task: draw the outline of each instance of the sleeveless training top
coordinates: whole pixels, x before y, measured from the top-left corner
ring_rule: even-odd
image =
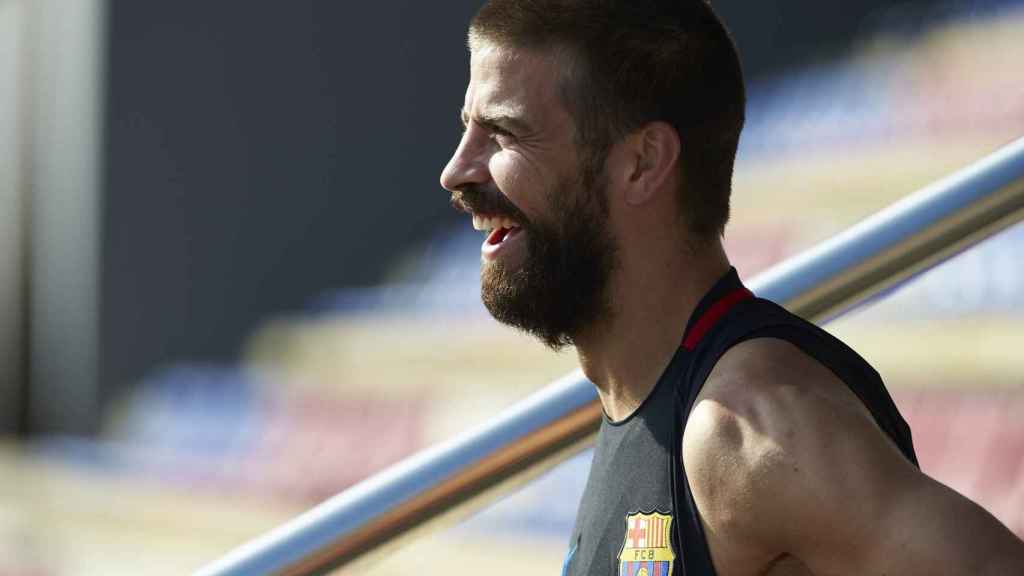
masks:
[[[681,460],[682,429],[705,380],[720,357],[735,344],[752,338],[771,337],[788,341],[831,370],[861,399],[880,427],[910,461],[917,465],[909,430],[875,370],[855,352],[823,330],[767,300],[756,298],[742,286],[734,268],[705,295],[695,310],[684,333],[684,340],[650,394],[635,412],[620,423],[604,419],[600,429],[590,474],[578,512],[562,576],[715,576],[705,537]]]

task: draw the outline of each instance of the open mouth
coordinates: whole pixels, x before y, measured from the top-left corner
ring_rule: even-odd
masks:
[[[484,260],[496,260],[500,254],[507,251],[507,246],[521,244],[521,242],[512,242],[512,240],[519,237],[524,230],[519,223],[507,217],[489,216],[473,214],[473,225],[475,229],[486,233],[486,238],[481,248]],[[512,250],[513,253],[522,251],[522,245],[519,250]]]
[[[500,217],[492,217],[477,215],[473,215],[473,225],[474,229],[488,233],[485,243],[494,246],[501,244],[506,238],[520,230],[520,225],[516,222],[508,218]]]

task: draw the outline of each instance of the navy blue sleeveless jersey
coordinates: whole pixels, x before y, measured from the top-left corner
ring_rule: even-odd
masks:
[[[861,399],[878,424],[910,461],[917,465],[909,427],[899,413],[876,371],[855,352],[820,328],[792,314],[772,302],[754,297],[741,283],[733,269],[702,298],[685,329],[683,341],[649,396],[633,414],[619,423],[605,419],[601,426],[589,476],[578,513],[563,571],[563,576],[711,576],[715,573],[681,458],[682,429],[704,382],[721,355],[737,343],[753,338],[768,337],[786,340],[834,372]]]

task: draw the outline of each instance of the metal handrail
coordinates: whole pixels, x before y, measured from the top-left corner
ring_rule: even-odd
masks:
[[[589,445],[599,427],[601,410],[594,387],[577,370],[515,405],[491,421],[456,438],[419,453],[358,484],[274,530],[242,546],[197,572],[198,576],[319,575],[352,562],[442,520],[475,509]],[[1024,218],[1024,137],[976,163],[900,201],[837,236],[769,270],[748,284],[755,293],[780,303],[803,317],[819,321],[834,317],[884,292]]]

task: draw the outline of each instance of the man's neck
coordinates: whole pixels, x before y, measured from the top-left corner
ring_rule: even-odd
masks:
[[[711,246],[697,250],[682,250],[666,252],[655,257],[651,254],[630,258],[626,254],[610,285],[612,313],[607,320],[575,338],[579,361],[586,376],[596,385],[606,414],[614,421],[622,420],[636,410],[652,390],[681,343],[687,322],[701,299],[728,270],[730,265],[719,242]]]

